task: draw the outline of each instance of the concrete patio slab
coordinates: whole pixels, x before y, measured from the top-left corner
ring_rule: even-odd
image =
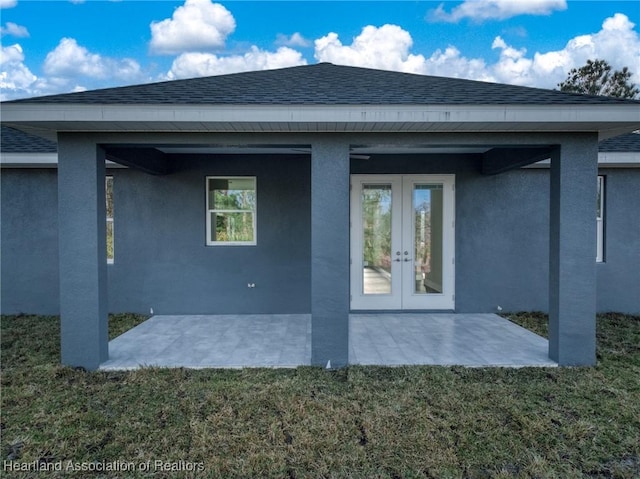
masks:
[[[109,360],[101,365],[101,370],[122,370],[146,367],[225,368],[258,367],[282,367],[291,368],[311,363],[311,315],[190,315],[186,316],[155,316],[109,342]]]
[[[191,315],[187,316],[155,316],[111,341],[109,345],[109,360],[101,365],[101,370],[125,370],[148,366],[198,368],[282,367],[289,368],[311,364],[311,315]],[[349,329],[349,364],[394,366],[403,365],[458,365],[474,367],[498,366],[509,367],[538,366],[557,366],[548,357],[548,343],[545,339],[494,314],[468,314],[379,313],[375,314],[351,314]]]
[[[475,367],[495,366],[510,367],[537,366],[558,366],[548,358],[548,341],[541,337],[495,314],[415,314],[411,313],[397,314],[354,314],[350,315],[350,343],[349,364],[372,365],[457,365]]]

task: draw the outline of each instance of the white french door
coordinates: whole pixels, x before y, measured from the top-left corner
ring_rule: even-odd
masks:
[[[455,175],[353,175],[351,194],[351,308],[357,310],[454,309],[454,253],[455,249],[454,200]]]

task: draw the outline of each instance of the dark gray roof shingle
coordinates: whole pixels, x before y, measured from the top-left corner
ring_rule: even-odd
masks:
[[[604,152],[640,152],[640,133],[636,132],[622,135],[610,138],[599,143],[599,151]]]
[[[438,104],[478,105],[501,104],[542,105],[553,104],[605,104],[626,103],[631,101],[607,97],[581,95],[542,89],[461,79],[430,76],[320,63],[311,65],[271,70],[248,72],[105,89],[16,100],[9,103],[124,104],[254,104],[312,105],[399,104],[403,105]]]
[[[0,133],[0,148],[3,153],[57,153],[57,145],[55,142],[32,135],[13,128],[2,125]]]

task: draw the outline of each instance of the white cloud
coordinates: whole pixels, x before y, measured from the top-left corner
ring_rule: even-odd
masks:
[[[302,36],[299,32],[296,32],[290,36],[282,34],[277,34],[276,44],[279,45],[293,47],[307,47],[311,45],[311,42]]]
[[[4,101],[24,94],[37,80],[37,78],[24,63],[25,58],[22,48],[18,43],[7,47],[2,46],[0,52],[0,100]]]
[[[436,50],[429,56],[412,52],[413,43],[410,33],[395,25],[385,25],[381,27],[366,26],[358,36],[353,39],[351,44],[343,44],[336,33],[331,33],[315,41],[315,56],[317,60],[340,64],[424,74],[472,79],[546,88],[556,88],[557,84],[564,80],[571,69],[584,65],[588,59],[605,59],[617,70],[627,65],[634,74],[632,81],[640,85],[640,38],[634,24],[624,14],[617,14],[603,21],[602,29],[596,33],[578,36],[568,41],[563,50],[528,53],[527,49],[508,45],[501,36],[495,38],[491,47],[499,52],[499,59],[494,63],[487,63],[483,58],[466,58],[459,49],[452,45]]]
[[[218,56],[214,54],[193,52],[180,55],[174,61],[170,70],[164,78],[168,80],[216,75],[246,71],[274,69],[307,64],[300,52],[287,47],[281,47],[275,52],[264,51],[253,45],[249,51],[243,55],[223,56]]]
[[[25,57],[21,45],[15,44],[7,47],[2,47],[0,58],[0,101],[6,101],[19,98],[30,97],[61,92],[66,92],[70,91],[69,80],[58,78],[41,78],[32,73],[25,63]]]
[[[16,24],[12,22],[7,22],[5,26],[0,26],[0,36],[4,36],[8,35],[21,38],[30,37],[29,33],[26,27]]]
[[[134,81],[140,78],[140,66],[135,60],[127,58],[119,59],[104,57],[98,54],[89,52],[85,47],[79,45],[74,38],[63,38],[55,49],[48,54],[44,62],[43,69],[46,74],[53,77],[72,79],[78,77],[86,77],[98,79],[114,78],[122,80]]]
[[[495,81],[495,80],[484,60],[480,58],[465,58],[455,46],[448,46],[444,51],[436,50],[424,63],[421,73],[429,75],[471,79],[485,81]]]
[[[0,61],[0,65],[4,65],[9,63],[20,62],[24,61],[24,54],[22,48],[20,44],[16,44],[6,47],[2,47]]]
[[[439,21],[455,23],[465,18],[480,22],[487,20],[502,20],[521,15],[549,15],[555,11],[567,9],[566,0],[465,0],[463,3],[453,8],[450,13],[446,12],[443,3],[436,8],[427,13],[427,19],[431,21]]]
[[[110,58],[91,52],[72,38],[63,38],[55,49],[48,53],[42,66],[43,76],[38,77],[27,67],[22,47],[18,44],[2,48],[0,79],[1,98],[3,101],[12,99],[75,91],[81,91],[91,88],[110,87],[116,84],[126,84],[139,83],[150,79],[144,75],[138,62],[129,58]]]
[[[634,73],[633,82],[640,85],[640,37],[634,29],[635,25],[624,15],[618,13],[604,21],[601,30],[597,33],[578,36],[568,41],[562,50],[535,53],[527,58],[526,49],[516,49],[508,45],[498,36],[494,41],[492,47],[500,50],[500,58],[493,68],[493,73],[497,81],[524,85],[552,88],[565,79],[570,70],[584,65],[588,59],[603,59],[609,62],[615,70],[627,66]]]
[[[363,28],[361,34],[354,38],[350,45],[344,45],[336,33],[331,33],[315,41],[315,56],[318,61],[347,65],[423,74],[483,79],[487,81],[491,79],[486,72],[486,65],[482,59],[466,59],[457,48],[450,46],[443,51],[438,49],[428,58],[421,54],[415,54],[410,51],[413,45],[413,41],[409,32],[396,25],[385,25],[377,27],[369,25]]]
[[[17,4],[17,0],[0,0],[0,9],[4,9],[11,8],[15,7]]]
[[[498,81],[519,85],[532,85],[532,67],[533,61],[525,57],[526,53],[526,49],[516,49],[506,44],[501,37],[496,37],[492,45],[492,49],[501,49],[500,58],[497,64],[492,67]]]
[[[171,19],[166,19],[159,22],[152,22],[150,26],[152,35],[150,49],[152,53],[161,54],[177,54],[185,52],[200,51],[210,49],[219,49],[224,47],[227,36],[235,30],[236,25],[234,17],[223,5],[213,3],[209,0],[186,0],[183,6],[179,7],[175,10]]]
[[[423,56],[410,54],[409,51],[413,44],[411,36],[407,31],[396,25],[387,24],[378,28],[370,25],[363,28],[361,34],[354,38],[351,45],[344,45],[340,40],[337,34],[332,32],[321,38],[315,40],[315,58],[319,61],[340,64],[409,72],[419,72],[425,60]]]

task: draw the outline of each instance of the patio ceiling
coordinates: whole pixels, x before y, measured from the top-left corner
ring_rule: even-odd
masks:
[[[267,154],[290,155],[311,155],[311,148],[304,145],[244,145],[236,146],[214,145],[193,145],[129,146],[109,145],[105,147],[107,160],[129,167],[133,167],[154,175],[165,175],[171,173],[171,161],[182,155],[221,155],[240,154],[244,155]],[[398,155],[402,154],[425,155],[474,154],[482,160],[482,173],[487,174],[496,174],[515,168],[535,163],[549,158],[554,145],[491,146],[483,145],[459,146],[445,145],[359,145],[350,147],[350,158],[358,160],[367,160],[373,155]]]

